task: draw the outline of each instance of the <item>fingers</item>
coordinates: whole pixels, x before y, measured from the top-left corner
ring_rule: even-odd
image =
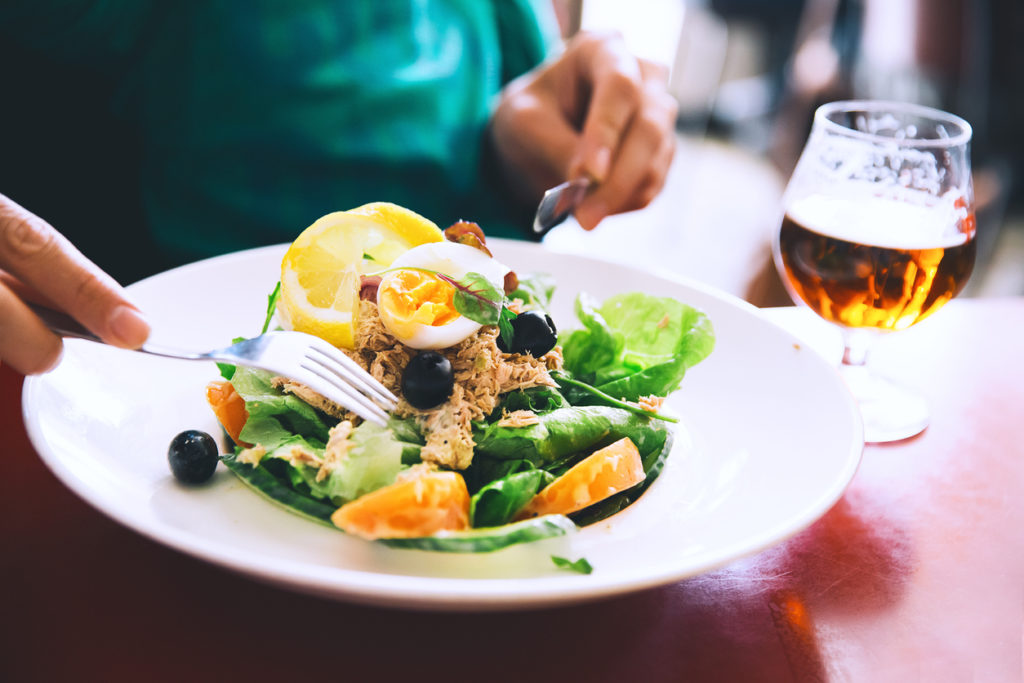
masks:
[[[566,170],[566,160],[572,157],[578,147],[579,135],[570,125],[554,102],[554,96],[541,80],[539,85],[531,82],[530,87],[518,87],[514,84],[504,94],[491,120],[490,135],[496,151],[505,168],[510,169],[507,179],[513,188],[525,201],[535,203],[546,189],[563,181]]]
[[[663,187],[675,150],[675,126],[678,104],[664,89],[664,71],[651,64],[640,62],[652,80],[646,83],[642,103],[630,121],[617,150],[608,176],[578,208],[575,214],[580,225],[589,231],[608,215],[642,208],[651,202]]]
[[[585,35],[569,51],[577,66],[580,78],[589,85],[591,94],[583,123],[579,148],[569,168],[570,177],[588,176],[599,183],[607,179],[615,155],[632,119],[643,103],[644,79],[638,60],[629,53],[620,37],[613,35]]]
[[[11,290],[0,283],[0,359],[20,373],[28,375],[45,372],[51,369],[59,362],[63,347],[61,339],[49,330]]]
[[[4,279],[9,283],[13,277],[27,296],[45,301],[68,313],[107,342],[121,347],[132,348],[140,346],[149,335],[149,326],[115,281],[86,258],[65,238],[47,223],[0,194],[0,267],[10,275]],[[42,325],[17,299],[9,285],[0,283],[9,320],[5,317],[5,339],[35,340],[49,345],[45,350],[52,351],[52,342],[42,332]],[[14,365],[6,349],[1,357]],[[14,351],[15,357],[21,358],[20,352]],[[15,325],[20,332],[13,334]]]

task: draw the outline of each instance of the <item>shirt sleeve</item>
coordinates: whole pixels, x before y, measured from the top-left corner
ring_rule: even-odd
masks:
[[[539,65],[561,41],[551,0],[500,0],[494,4],[502,58],[502,82],[506,83]]]
[[[0,3],[0,38],[7,40],[60,61],[101,68],[112,66],[130,59],[141,46],[154,19],[154,0],[8,0]]]

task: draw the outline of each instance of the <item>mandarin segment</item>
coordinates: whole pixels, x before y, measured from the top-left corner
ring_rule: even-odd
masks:
[[[646,476],[640,455],[634,443],[627,437],[597,451],[575,465],[560,477],[536,494],[520,513],[519,518],[550,514],[569,514],[599,502],[644,480]]]
[[[331,517],[333,523],[347,533],[371,540],[382,538],[412,538],[429,536],[441,531],[461,531],[469,528],[469,494],[462,476],[456,472],[432,471],[411,479],[402,480],[367,494],[340,507]]]
[[[206,398],[216,417],[229,436],[238,444],[244,447],[252,445],[241,441],[239,437],[241,431],[248,419],[248,413],[245,406],[245,401],[230,382],[225,380],[208,382],[206,389]]]

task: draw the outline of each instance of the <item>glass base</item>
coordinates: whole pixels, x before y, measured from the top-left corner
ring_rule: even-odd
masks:
[[[842,365],[843,377],[858,403],[863,421],[865,443],[884,443],[906,439],[921,433],[929,424],[930,416],[927,404],[923,397],[888,380],[871,374],[864,365]]]

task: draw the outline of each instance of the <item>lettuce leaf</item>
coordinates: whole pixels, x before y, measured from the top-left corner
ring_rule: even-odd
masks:
[[[692,367],[708,356],[714,347],[714,335],[710,320],[704,313],[690,306],[668,297],[657,297],[638,292],[615,295],[605,301],[600,310],[609,325],[624,336],[624,349],[621,361],[627,367],[647,368],[680,359],[686,368]]]
[[[390,430],[370,422],[364,422],[355,429],[350,437],[353,446],[342,461],[322,481],[317,481],[318,468],[301,465],[292,467],[300,476],[312,496],[322,499],[329,499],[338,506],[394,482],[396,477],[403,467],[402,462],[403,447]]]
[[[517,289],[507,295],[507,299],[520,299],[529,308],[547,312],[556,286],[554,278],[550,274],[544,273],[530,273],[520,276]]]
[[[418,460],[419,445],[399,440],[393,431],[371,423],[363,423],[354,430],[350,438],[354,445],[346,458],[326,477],[317,482],[318,467],[290,463],[291,451],[298,446],[322,457],[331,429],[338,421],[324,415],[294,395],[287,394],[272,386],[273,373],[239,366],[230,381],[245,401],[249,417],[240,434],[242,441],[258,445],[265,449],[264,461],[272,459],[281,461],[285,478],[297,490],[319,499],[330,500],[338,505],[393,482],[403,465],[403,455],[408,463]],[[420,436],[407,425],[397,425],[397,430],[404,438],[415,439]]]
[[[624,344],[624,336],[609,325],[597,307],[597,302],[584,293],[579,293],[575,303],[575,313],[585,329],[572,331],[562,343],[565,368],[575,375],[588,378],[589,383],[593,383],[594,374],[602,368],[619,364],[623,352]]]
[[[239,435],[242,441],[261,445],[269,451],[277,448],[279,443],[296,434],[321,447],[326,443],[330,427],[334,422],[294,395],[284,393],[270,384],[274,374],[261,370],[239,367],[230,380],[235,389],[245,401],[249,417]]]
[[[514,461],[519,464],[517,470],[498,479],[492,480],[470,498],[470,522],[473,527],[499,526],[512,521],[518,512],[543,488],[555,480],[555,476],[534,466],[527,460]]]
[[[709,318],[702,312],[675,299],[635,292],[613,296],[599,306],[582,293],[576,300],[576,313],[584,327],[564,335],[562,339],[564,368],[576,378],[615,398],[632,401],[646,395],[665,396],[678,389],[686,371],[708,356],[714,345],[714,333]],[[567,395],[571,403],[595,401],[582,395]]]
[[[667,437],[667,428],[664,422],[636,415],[621,409],[604,406],[572,406],[558,409],[538,415],[539,423],[523,427],[503,427],[493,423],[474,423],[474,439],[476,443],[476,453],[492,458],[514,460],[524,459],[550,471],[553,466],[569,457],[602,447],[624,437],[629,437],[643,456],[662,447]]]

